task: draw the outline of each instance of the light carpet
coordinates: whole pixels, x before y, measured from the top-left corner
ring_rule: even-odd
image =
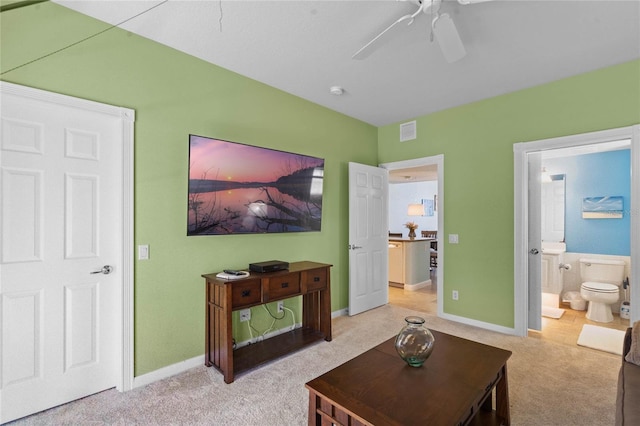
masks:
[[[587,347],[615,354],[622,355],[623,343],[625,335],[624,331],[586,324],[584,324],[577,342],[578,345]]]
[[[561,318],[565,311],[564,309],[546,306],[542,306],[541,311],[542,316],[548,317],[553,319],[557,319]]]
[[[507,365],[512,426],[579,425],[610,425],[614,424],[617,375],[621,364],[621,357],[607,353],[528,337],[511,336],[445,320],[432,315],[391,305],[386,305],[352,317],[339,317],[333,320],[333,341],[319,343],[239,376],[234,383],[224,384],[222,375],[217,370],[201,366],[180,374],[125,393],[110,390],[16,421],[16,425],[235,425],[287,426],[307,425],[308,393],[305,383],[397,334],[404,325],[404,316],[415,315],[425,317],[428,328],[513,351]]]

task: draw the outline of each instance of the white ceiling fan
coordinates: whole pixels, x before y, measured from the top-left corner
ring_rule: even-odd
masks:
[[[352,59],[360,60],[364,59],[374,52],[389,36],[391,30],[399,26],[400,24],[411,25],[418,16],[422,13],[427,14],[431,16],[431,24],[430,39],[432,43],[435,39],[438,43],[446,61],[452,63],[461,59],[466,55],[466,51],[453,21],[447,13],[439,13],[441,5],[443,0],[404,0],[416,4],[419,8],[413,13],[402,16],[376,36],[353,55]],[[458,0],[459,3],[465,5],[489,1],[492,0]]]

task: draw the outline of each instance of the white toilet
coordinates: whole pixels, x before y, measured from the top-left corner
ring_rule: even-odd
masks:
[[[581,258],[579,261],[581,278],[583,282],[580,293],[583,299],[588,300],[588,307],[586,317],[592,321],[603,322],[609,322],[613,321],[612,311],[610,305],[619,301],[619,289],[624,278],[625,262],[620,260],[613,260],[590,258]]]

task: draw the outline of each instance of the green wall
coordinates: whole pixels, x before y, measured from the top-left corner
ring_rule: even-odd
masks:
[[[417,118],[418,140],[399,143],[399,123],[378,128],[378,162],[384,163],[444,154],[444,198],[445,206],[444,229],[444,309],[446,313],[511,328],[514,324],[514,189],[513,144],[516,143],[627,126],[640,123],[640,60],[612,67]],[[448,244],[447,234],[459,234],[459,245]],[[451,290],[459,290],[459,301],[451,300]]]
[[[348,306],[348,196],[347,162],[375,164],[445,154],[445,234],[459,233],[459,245],[446,244],[444,295],[456,289],[461,293],[458,303],[445,298],[444,312],[507,327],[513,327],[513,143],[630,125],[640,122],[640,60],[418,118],[418,141],[398,143],[398,124],[378,129],[119,29],[115,29],[13,71],[7,71],[106,29],[107,25],[48,2],[3,13],[0,17],[0,61],[2,80],[124,107],[135,109],[135,244],[150,244],[150,260],[135,263],[135,374],[139,375],[200,355],[204,352],[204,282],[200,275],[228,267],[242,268],[252,261],[278,259],[290,261],[313,260],[332,264],[332,310],[342,309]],[[325,158],[325,191],[322,232],[314,233],[186,237],[188,133],[227,139]],[[254,309],[255,327],[264,331],[270,324],[263,311]],[[234,331],[239,341],[247,337],[246,327],[238,325]],[[287,316],[281,327],[291,323]],[[296,310],[296,302],[286,305]]]
[[[246,268],[250,262],[278,259],[287,261],[310,260],[332,264],[332,310],[344,309],[348,303],[348,178],[347,162],[352,161],[377,165],[376,128],[122,30],[114,29],[70,48],[10,72],[6,71],[103,30],[108,25],[50,3],[4,12],[1,16],[1,80],[96,101],[131,108],[136,111],[135,134],[135,244],[150,244],[150,261],[135,261],[135,374],[139,375],[204,354],[204,281],[200,274],[215,272],[225,268]],[[321,232],[260,235],[186,237],[188,138],[189,133],[215,137],[325,158],[324,208]],[[257,307],[252,323],[260,331],[266,330],[271,323]],[[243,323],[236,330],[236,339],[241,342],[249,336]],[[294,299],[286,304],[296,310],[299,301]],[[287,315],[280,327],[290,326],[291,318]]]

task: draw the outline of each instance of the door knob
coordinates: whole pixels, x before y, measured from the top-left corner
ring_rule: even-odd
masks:
[[[353,245],[350,244],[348,247],[350,250],[354,250],[362,248],[361,246]]]
[[[536,255],[539,253],[538,249],[534,248],[533,247],[530,251],[531,254]]]
[[[113,269],[112,266],[108,265],[104,265],[101,270],[90,272],[90,274],[103,274],[107,275],[111,273]]]

